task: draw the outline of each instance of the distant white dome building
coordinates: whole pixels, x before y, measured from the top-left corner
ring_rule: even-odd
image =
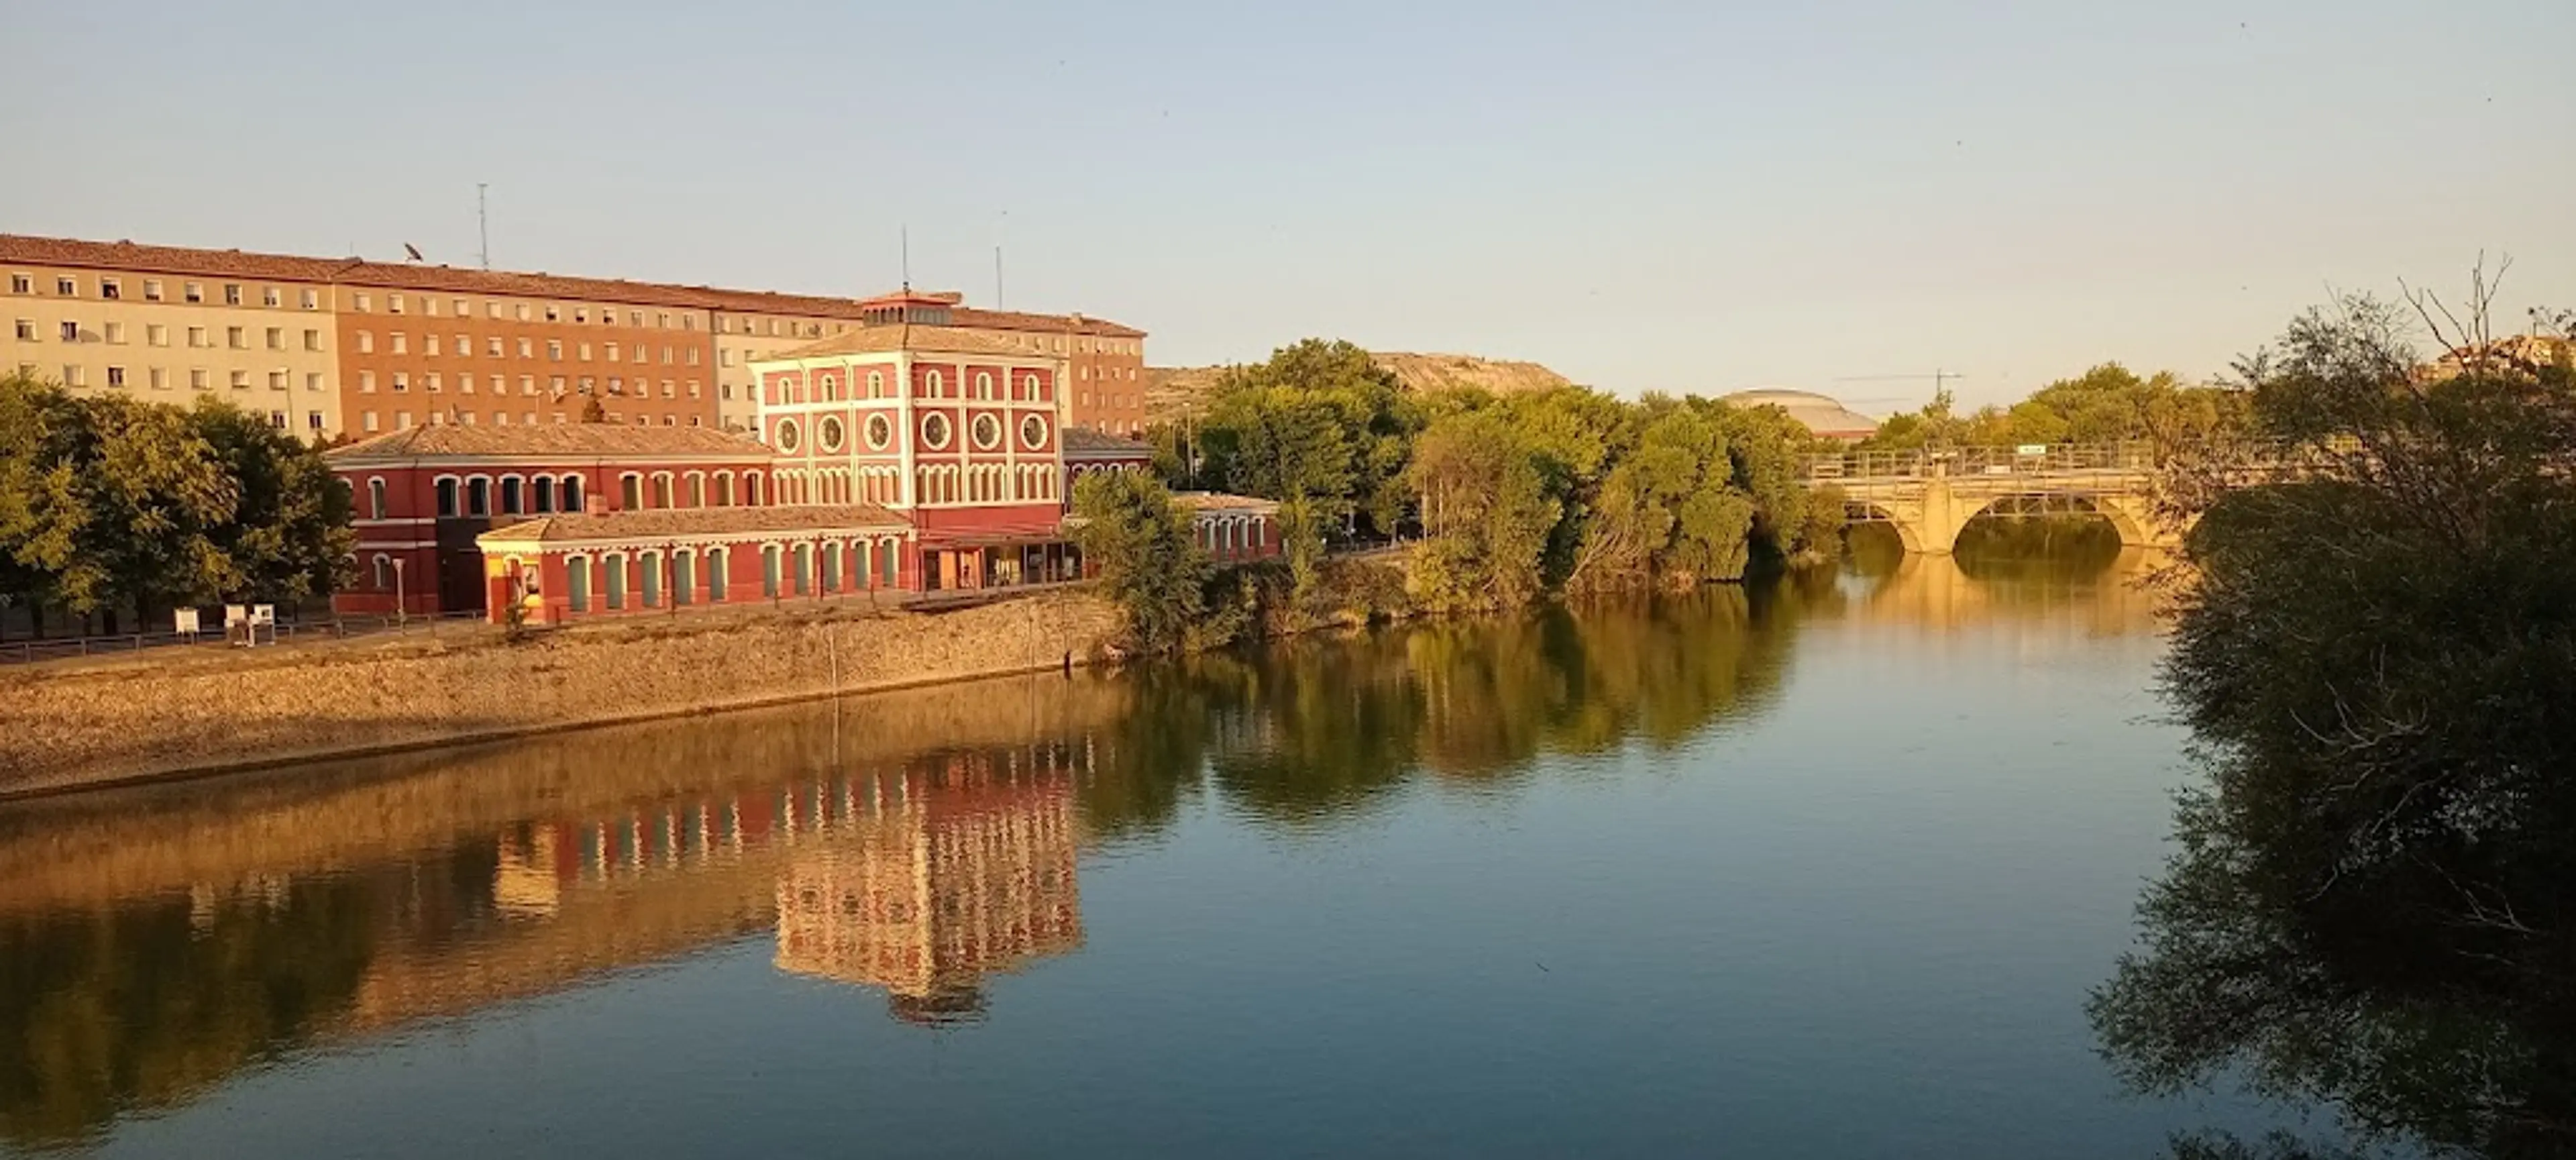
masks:
[[[1779,407],[1819,437],[1847,441],[1858,441],[1876,433],[1879,421],[1853,411],[1834,398],[1813,392],[1778,388],[1763,388],[1736,392],[1723,396],[1720,401],[1735,407],[1750,408],[1768,406]]]

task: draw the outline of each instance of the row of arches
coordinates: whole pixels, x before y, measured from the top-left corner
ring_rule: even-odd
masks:
[[[899,586],[903,540],[891,536],[787,542],[569,554],[564,559],[565,605],[574,614],[686,607],[698,603],[722,604],[738,599],[775,600]],[[758,570],[737,576],[737,568]]]
[[[745,469],[738,479],[731,469],[709,473],[700,471],[643,473],[629,472],[620,475],[620,510],[637,510],[745,506],[763,506],[766,478],[762,472]]]
[[[1269,547],[1268,518],[1259,515],[1234,515],[1202,516],[1195,521],[1195,530],[1201,547],[1221,559],[1256,553]]]
[[[585,484],[581,475],[568,473],[560,475],[440,476],[434,482],[436,514],[438,518],[480,517],[581,511]],[[387,519],[390,508],[387,481],[381,477],[371,477],[367,484],[368,519]]]
[[[937,368],[918,368],[915,398],[960,398],[993,401],[1051,402],[1051,394],[1045,375],[1035,372],[1000,372],[980,369],[957,379],[961,392],[951,392],[947,372]],[[851,401],[895,398],[884,369],[870,369],[862,381],[853,373],[825,370],[805,373],[787,372],[774,379],[774,401],[784,404]]]

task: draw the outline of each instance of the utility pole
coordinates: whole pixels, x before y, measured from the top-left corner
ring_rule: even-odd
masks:
[[[488,218],[487,197],[488,183],[477,182],[478,208],[478,235],[479,245],[478,258],[481,268],[488,271],[490,267],[488,236]]]

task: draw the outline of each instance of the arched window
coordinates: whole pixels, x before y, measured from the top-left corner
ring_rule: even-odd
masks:
[[[693,602],[693,595],[696,584],[696,553],[689,549],[679,549],[673,552],[671,574],[672,603],[674,607],[687,606]]]
[[[453,477],[441,477],[435,482],[437,515],[441,518],[455,518],[458,514],[458,480]]]
[[[673,479],[669,472],[655,473],[652,479],[652,506],[661,509],[669,509],[675,506],[673,494]]]
[[[689,506],[693,508],[702,508],[707,506],[706,479],[703,472],[690,472],[687,476]]]
[[[882,398],[884,393],[884,377],[882,372],[871,370],[868,375],[868,398]]]
[[[898,576],[898,541],[892,538],[888,538],[880,540],[877,555],[881,586],[892,587],[896,585]]]
[[[640,473],[625,473],[620,477],[621,497],[621,510],[634,511],[643,508],[643,485]]]
[[[842,549],[840,543],[835,542],[824,545],[821,558],[822,565],[819,577],[819,590],[826,595],[837,590],[842,573],[843,563]]]
[[[569,513],[577,513],[584,510],[583,497],[583,484],[580,476],[568,475],[561,478],[559,510]]]
[[[506,515],[518,515],[524,512],[524,485],[521,476],[503,476],[500,482],[500,511]]]
[[[727,600],[729,588],[729,551],[721,546],[710,550],[708,568],[708,589],[710,602],[721,604]]]
[[[716,474],[716,483],[715,498],[717,506],[730,507],[734,502],[734,477],[731,471],[721,471]]]
[[[660,553],[648,550],[639,556],[640,586],[643,608],[660,608],[664,560]]]
[[[979,372],[975,379],[975,387],[976,397],[983,399],[990,400],[994,398],[993,380],[989,373]]]
[[[608,610],[622,610],[625,606],[628,572],[627,558],[621,554],[611,553],[602,558],[604,581],[603,587],[605,606]]]
[[[589,611],[592,582],[592,564],[586,556],[574,555],[566,559],[568,605],[571,612],[580,613]]]
[[[539,514],[554,511],[555,485],[551,477],[540,476],[532,481],[531,509]]]
[[[799,542],[794,548],[794,594],[798,596],[810,596],[814,561],[812,544]]]
[[[381,591],[391,591],[394,587],[394,574],[391,560],[387,554],[378,553],[373,556],[372,561],[374,577],[374,587]]]
[[[745,506],[763,506],[763,476],[757,472],[745,473]]]
[[[380,477],[373,477],[368,480],[369,519],[385,519],[387,492],[386,481]]]
[[[762,596],[774,599],[779,596],[781,575],[780,547],[774,543],[762,547]]]
[[[930,370],[927,375],[927,384],[928,394],[933,397],[941,397],[944,389],[943,375],[938,370]]]

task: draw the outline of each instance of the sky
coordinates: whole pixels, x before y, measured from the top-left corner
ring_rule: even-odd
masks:
[[[476,184],[486,183],[495,267],[850,296],[879,292],[910,279],[992,305],[999,245],[1004,307],[1091,313],[1147,329],[1153,365],[1252,361],[1299,337],[1537,361],[1600,389],[1712,394],[1770,384],[1829,392],[1877,414],[1919,405],[1945,370],[1963,402],[2005,401],[2105,360],[2211,379],[2305,308],[2347,291],[2464,290],[2473,264],[2511,255],[2499,311],[2518,330],[2528,305],[2576,306],[2576,2],[2565,0],[2250,0],[1528,4],[1499,0],[1083,3],[160,3],[0,0],[12,76],[0,113],[0,232],[399,260],[406,242],[448,265],[477,261]]]

